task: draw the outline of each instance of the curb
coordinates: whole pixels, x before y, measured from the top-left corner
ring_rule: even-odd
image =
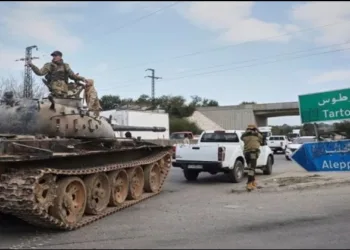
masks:
[[[269,187],[265,187],[261,186],[259,189],[259,187],[255,190],[250,193],[267,193],[285,191],[292,191],[299,190],[297,191],[312,189],[317,189],[315,188],[330,186],[342,184],[346,184],[350,185],[350,179],[344,179],[342,180],[335,180],[323,181],[304,183],[300,183],[287,186],[277,187],[279,186]],[[249,193],[244,189],[239,190],[231,189],[230,193],[232,194],[245,193]]]
[[[350,184],[350,179],[345,179],[341,180],[335,180],[323,181],[304,183],[300,183],[287,186],[277,187],[263,187],[260,189],[258,189],[260,193],[261,192],[267,192],[284,191],[303,190],[308,189],[312,189],[320,187],[335,185],[340,184]]]

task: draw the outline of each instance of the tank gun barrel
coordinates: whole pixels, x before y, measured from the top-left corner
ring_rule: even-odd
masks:
[[[111,125],[114,131],[143,131],[160,132],[165,132],[166,130],[166,128],[164,127],[147,127],[139,126],[135,126],[117,125],[113,124]]]

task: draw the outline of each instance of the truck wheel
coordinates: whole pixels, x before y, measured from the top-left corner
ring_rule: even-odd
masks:
[[[184,174],[184,175],[187,181],[193,181],[197,180],[199,173],[199,172],[195,170],[191,170],[185,169],[183,170]]]
[[[264,167],[263,172],[264,175],[271,175],[272,173],[272,163],[273,165],[272,161],[272,157],[270,156],[268,156],[267,163],[268,164]]]
[[[238,183],[242,181],[244,176],[244,167],[243,163],[239,160],[236,160],[235,165],[234,163],[234,168],[228,172],[228,174],[229,178],[232,183]]]

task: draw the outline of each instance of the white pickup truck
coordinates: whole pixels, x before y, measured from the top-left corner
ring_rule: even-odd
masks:
[[[212,131],[204,131],[200,136],[197,144],[188,145],[184,144],[178,144],[174,150],[175,158],[174,167],[178,167],[183,169],[184,175],[187,180],[192,181],[196,180],[200,172],[208,172],[214,175],[220,172],[226,173],[230,179],[231,182],[237,183],[242,181],[244,177],[244,171],[247,166],[244,156],[243,150],[244,144],[240,138],[244,131],[240,130]],[[260,155],[257,164],[257,168],[262,169],[265,175],[270,175],[272,172],[272,167],[274,163],[274,158],[272,150],[266,144],[260,147]]]
[[[281,135],[272,135],[274,136],[270,136],[267,141],[267,145],[275,152],[273,153],[277,153],[277,151],[283,151],[283,153],[284,153],[286,149],[288,144],[289,144],[289,140],[288,140],[287,136]]]

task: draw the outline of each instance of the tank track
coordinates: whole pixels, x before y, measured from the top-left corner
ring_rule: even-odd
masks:
[[[166,149],[138,160],[129,161],[124,163],[110,164],[87,168],[75,169],[39,168],[26,168],[10,169],[5,173],[1,175],[0,186],[0,212],[7,214],[11,214],[33,225],[45,228],[64,230],[74,230],[85,226],[98,220],[157,195],[161,192],[165,181],[169,173],[171,165],[171,150]],[[109,206],[97,215],[88,215],[84,213],[83,218],[77,223],[73,225],[67,224],[53,216],[39,205],[35,195],[35,186],[43,176],[53,175],[60,176],[72,176],[76,177],[89,175],[97,173],[105,173],[116,170],[127,169],[134,167],[146,165],[158,162],[164,159],[164,163],[160,168],[160,181],[158,190],[152,193],[143,192],[142,196],[136,200],[125,200],[121,205],[114,207]]]

